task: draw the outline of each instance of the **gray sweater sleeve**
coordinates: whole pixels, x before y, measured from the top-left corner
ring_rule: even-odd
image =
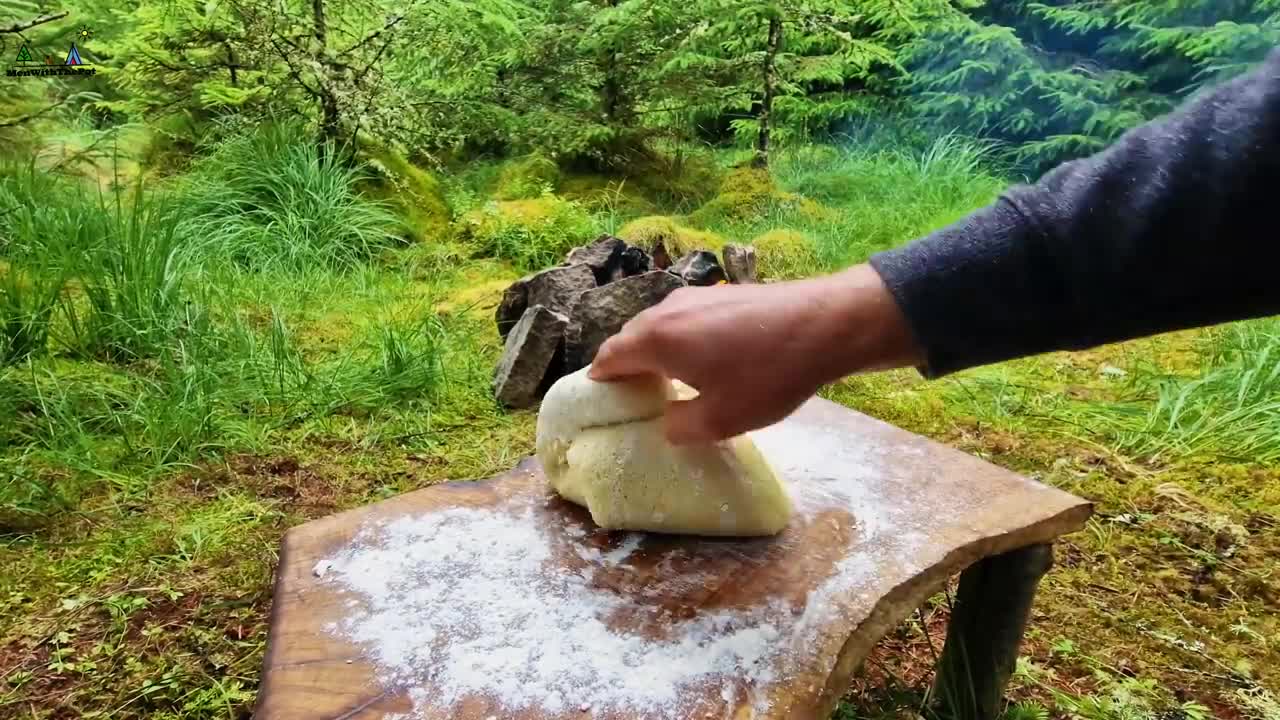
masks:
[[[1174,330],[1280,313],[1280,53],[1277,49],[1258,69],[1190,99],[1174,113],[1132,130],[1098,155],[1060,165],[1033,185],[1012,187],[990,206],[911,244],[872,256],[870,261],[897,299],[927,357],[924,376],[937,377],[971,367],[1049,351],[1077,349]]]

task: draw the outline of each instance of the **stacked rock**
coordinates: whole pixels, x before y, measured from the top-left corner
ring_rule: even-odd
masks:
[[[724,267],[711,251],[694,250],[672,263],[660,243],[651,254],[612,235],[602,235],[589,245],[572,249],[563,265],[519,279],[505,291],[494,316],[500,333],[506,343],[493,380],[494,394],[503,405],[514,408],[532,407],[556,379],[588,365],[605,339],[618,332],[629,319],[659,302],[678,287],[715,285],[726,281],[737,283],[756,282],[754,249],[726,244]]]

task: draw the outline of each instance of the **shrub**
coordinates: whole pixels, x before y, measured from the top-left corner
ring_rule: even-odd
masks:
[[[491,202],[465,215],[460,222],[459,237],[472,248],[474,254],[509,260],[523,270],[532,270],[561,263],[569,250],[590,240],[596,234],[593,220],[580,206],[553,195],[545,195],[535,199]]]
[[[186,187],[186,199],[191,218],[187,224],[194,237],[201,238],[207,253],[255,270],[279,267],[295,269],[318,265],[345,269],[364,261],[394,241],[395,218],[384,205],[361,197],[356,190],[357,182],[365,177],[360,170],[347,165],[336,152],[321,153],[293,127],[270,125],[252,135],[236,137],[217,146],[211,155],[197,163]]]

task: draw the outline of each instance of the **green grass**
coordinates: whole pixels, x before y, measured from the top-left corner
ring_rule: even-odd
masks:
[[[312,267],[351,268],[395,243],[399,222],[385,206],[360,196],[355,187],[366,176],[361,169],[345,165],[338,152],[321,153],[304,140],[302,131],[290,125],[267,125],[254,134],[238,137],[216,147],[210,155],[197,162],[182,189],[184,211],[189,217],[182,231],[199,240],[199,250],[208,257],[258,270],[280,268],[299,272]]]
[[[777,153],[770,168],[779,189],[791,193],[755,203],[748,214],[710,214],[706,223],[692,222],[700,216],[695,211],[690,222],[698,229],[709,230],[734,241],[744,243],[779,228],[804,234],[813,250],[800,259],[780,258],[778,278],[794,278],[826,272],[866,260],[872,253],[898,245],[963,217],[968,211],[992,201],[1007,182],[988,170],[991,154],[980,145],[954,137],[942,137],[920,153],[876,147],[850,146],[837,147],[821,146],[803,147]],[[811,202],[798,202],[795,195]]]
[[[779,157],[775,171],[780,186],[838,211],[829,217],[784,225],[813,235],[823,269],[841,267],[865,260],[874,252],[892,247],[962,218],[969,210],[990,203],[1007,182],[986,169],[990,158],[981,146],[953,137],[943,137],[919,154],[889,149],[846,147],[830,151],[801,150]],[[752,230],[776,224],[780,219],[767,217]]]
[[[69,183],[10,169],[0,172],[0,276],[3,347],[23,347],[0,366],[0,717],[241,718],[250,712],[258,685],[277,547],[288,527],[434,483],[497,474],[532,451],[535,414],[498,408],[488,386],[501,346],[491,318],[503,287],[526,271],[559,262],[564,250],[621,219],[573,205],[568,221],[537,224],[558,201],[539,196],[493,235],[388,247],[384,211],[358,195],[355,171],[327,166],[312,154],[262,147],[264,134],[195,160],[196,173],[139,197],[82,191]],[[1040,594],[1005,718],[1107,720],[1226,717],[1273,720],[1279,671],[1280,475],[1276,471],[1276,321],[1254,322],[1012,362],[927,383],[908,370],[851,378],[822,391],[832,399],[1097,501],[1098,514],[1085,531],[1064,539]],[[805,245],[780,244],[772,266],[783,277],[837,269],[959,218],[1003,187],[977,147],[946,138],[922,153],[873,148],[802,148],[780,154],[773,170],[778,187],[798,197],[707,228],[741,243],[777,230]],[[835,718],[886,718],[921,713],[949,607],[945,593],[880,642]],[[494,163],[443,181],[455,211],[483,213],[502,167]],[[704,205],[706,197],[658,209],[679,217]],[[213,189],[204,199],[192,200],[193,186]]]
[[[69,273],[68,258],[52,244],[68,237],[77,238],[80,234],[78,219],[83,208],[63,185],[51,177],[37,171],[33,163],[22,165],[12,163],[0,166],[0,367],[46,352],[55,309]]]
[[[90,234],[88,242],[59,249],[77,281],[61,306],[69,328],[65,338],[75,353],[88,357],[126,361],[152,357],[177,334],[199,331],[200,311],[183,296],[188,258],[187,237],[179,227],[179,210],[166,199],[146,194],[139,183],[128,196],[118,190],[110,199],[103,197],[81,220]]]
[[[0,366],[13,364],[44,352],[47,347],[51,324],[65,281],[61,274],[31,272],[15,263],[0,270]]]
[[[531,271],[559,264],[573,247],[587,243],[599,234],[599,226],[596,220],[577,204],[548,193],[537,198],[487,203],[460,218],[458,236],[474,256],[498,258],[509,261],[521,269]]]
[[[1236,462],[1247,461],[1268,464],[1280,463],[1280,321],[1266,320],[1229,325],[1214,332],[1206,342],[1204,366],[1194,375],[1167,373],[1147,362],[1133,368],[1131,386],[1134,398],[1126,403],[1091,408],[1089,412],[1102,424],[1117,450],[1149,459],[1166,459],[1182,456],[1208,456]]]

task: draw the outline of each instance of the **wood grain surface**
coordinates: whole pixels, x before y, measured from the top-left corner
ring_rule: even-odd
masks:
[[[284,538],[277,574],[268,647],[255,717],[261,720],[370,720],[403,714],[426,719],[553,718],[826,718],[847,687],[850,677],[875,642],[960,570],[982,557],[1053,539],[1083,527],[1092,505],[971,456],[816,397],[787,419],[752,435],[796,499],[797,513],[786,530],[774,538],[743,540],[650,535],[631,537],[626,563],[585,568],[590,558],[620,547],[633,534],[600,532],[582,509],[550,496],[535,458],[527,458],[509,472],[487,480],[444,483],[295,527]],[[367,650],[333,633],[332,624],[351,612],[351,601],[313,572],[319,561],[347,547],[360,529],[378,521],[457,508],[535,507],[534,520],[556,550],[543,573],[588,571],[594,588],[626,600],[607,620],[609,628],[660,642],[677,634],[683,624],[709,613],[782,607],[774,622],[780,631],[771,682],[761,684],[729,675],[709,677],[684,687],[679,711],[660,712],[597,706],[551,712],[537,707],[509,708],[489,697],[472,696],[446,707],[431,706],[432,689],[386,686]],[[851,563],[868,570],[849,581]],[[674,581],[697,576],[697,583]]]

